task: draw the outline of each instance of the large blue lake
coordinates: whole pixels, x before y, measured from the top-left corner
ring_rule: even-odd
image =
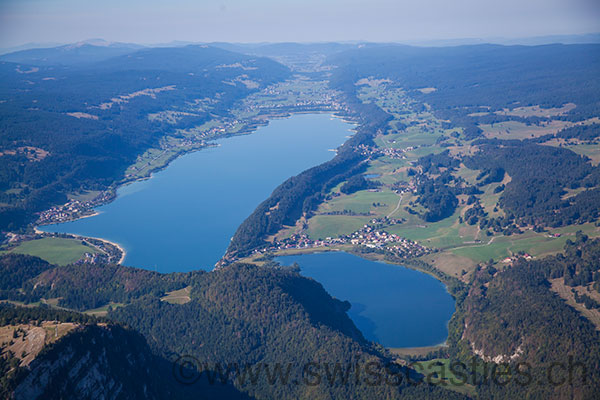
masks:
[[[448,333],[447,324],[454,311],[454,301],[441,282],[427,274],[399,266],[367,260],[344,252],[329,252],[277,257],[277,261],[284,265],[299,264],[302,275],[315,279],[333,296],[341,300],[347,300],[353,305],[348,313],[350,317],[366,338],[388,347],[418,347],[436,345],[446,341]]]
[[[209,148],[180,157],[148,180],[136,182],[119,189],[117,200],[98,208],[100,215],[67,223],[42,227],[45,231],[70,233],[103,238],[119,243],[128,252],[123,264],[166,272],[182,272],[198,269],[211,269],[224,253],[234,232],[244,219],[284,180],[306,169],[333,158],[335,148],[347,140],[354,126],[324,114],[306,114],[272,121],[252,134],[222,139],[219,147]],[[434,345],[446,341],[447,323],[454,309],[454,302],[441,283],[430,276],[410,269],[366,260],[344,253],[320,253],[278,258],[283,264],[300,263],[302,274],[318,280],[331,295],[352,303],[349,315],[367,338],[389,347],[410,347]]]
[[[104,238],[120,244],[126,251],[125,265],[157,270],[161,272],[182,272],[198,269],[212,269],[225,252],[231,238],[240,224],[280,184],[288,178],[334,157],[335,152],[331,151],[346,141],[354,126],[325,114],[303,114],[284,119],[276,119],[250,135],[238,136],[219,140],[220,147],[209,148],[182,156],[148,180],[136,182],[119,189],[117,200],[98,208],[99,215],[67,223],[41,227],[44,231],[68,233]]]

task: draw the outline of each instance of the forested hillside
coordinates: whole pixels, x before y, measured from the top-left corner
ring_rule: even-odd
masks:
[[[223,390],[221,380],[256,398],[272,398],[274,394],[282,398],[423,398],[434,396],[459,399],[463,396],[426,383],[411,386],[406,378],[407,370],[391,361],[381,347],[366,341],[347,315],[349,303],[332,298],[317,281],[300,276],[295,269],[235,264],[207,273],[173,274],[158,274],[126,267],[117,267],[108,265],[67,267],[53,267],[20,287],[30,300],[64,295],[63,306],[82,310],[100,300],[121,305],[108,312],[107,319],[126,325],[144,336],[157,359],[157,369],[161,364],[160,357],[173,362],[185,355],[191,375],[198,378],[189,384],[171,386],[168,380],[174,376],[170,371],[160,379],[139,376],[140,382],[148,382],[149,390],[159,383],[164,390],[184,390],[184,394],[205,393],[209,390]],[[46,314],[50,317],[88,324],[94,320],[89,317],[70,313],[33,309],[28,310],[28,318],[35,320]],[[164,297],[169,291],[189,286],[188,301],[173,303]],[[5,323],[15,323],[21,312],[7,307]],[[3,264],[34,262],[33,258],[3,258]],[[81,332],[91,332],[97,340],[103,341],[104,331],[92,327]],[[77,340],[83,351],[88,345],[87,339]],[[115,328],[114,338],[119,337],[122,328]],[[415,381],[419,381],[418,374],[413,372]],[[257,374],[252,379],[246,373]],[[9,288],[17,289],[16,283]]]
[[[243,399],[248,398],[230,385],[213,386],[198,384],[194,388],[179,383],[171,372],[172,366],[171,362],[153,354],[144,337],[131,329],[83,314],[44,307],[18,307],[0,303],[0,346],[2,353],[0,364],[2,375],[0,382],[0,395],[4,398],[24,399],[45,398],[100,399],[106,398],[161,399],[170,397],[183,399],[208,398]],[[37,349],[35,354],[22,353],[17,355],[13,351],[20,341],[27,347]],[[4,341],[7,332],[13,339],[9,342]]]
[[[125,54],[131,54],[144,46],[122,43],[94,43],[94,41],[86,41],[57,47],[45,48],[35,48],[13,52],[8,54],[0,55],[0,61],[3,61],[34,66],[79,66],[94,63]]]
[[[184,390],[183,394],[203,393],[207,390],[223,390],[232,395],[237,389],[255,398],[271,398],[274,392],[280,398],[370,398],[383,396],[387,398],[460,398],[460,394],[443,390],[439,385],[411,384],[405,379],[393,384],[365,384],[377,381],[380,372],[385,379],[405,377],[406,370],[389,359],[381,348],[366,341],[346,314],[349,304],[330,297],[318,282],[300,276],[294,269],[233,264],[217,271],[195,274],[123,274],[132,268],[103,266],[54,267],[28,282],[52,281],[52,290],[46,296],[77,294],[82,305],[100,295],[103,301],[122,304],[108,312],[108,319],[128,326],[143,335],[153,353],[155,364],[139,361],[160,369],[183,356],[192,378],[191,385],[168,384],[171,377],[165,368],[161,379],[139,376],[135,378],[158,390]],[[501,271],[488,264],[482,265],[473,276],[467,293],[457,292],[457,312],[450,326],[449,347],[446,351],[454,365],[458,389],[468,383],[483,398],[592,398],[597,393],[600,365],[599,334],[590,321],[584,318],[553,291],[549,281],[563,280],[568,287],[599,287],[598,255],[600,243],[578,233],[576,241],[568,242],[563,254],[529,262],[522,258]],[[92,336],[103,343],[125,335],[120,341],[135,340],[141,357],[149,357],[145,342],[120,328],[96,328],[94,318],[71,312],[34,308],[23,309],[3,306],[0,321],[5,325],[18,325],[24,321],[53,320],[93,326],[64,337],[72,340],[60,342],[36,362],[43,363],[64,346],[80,346],[82,352]],[[170,302],[165,291],[189,285],[187,301]],[[94,290],[81,291],[73,285],[85,274],[97,283]],[[510,379],[497,378],[497,363],[511,369]],[[2,263],[35,263],[34,258],[4,258]],[[548,378],[547,372],[554,362],[566,367]],[[567,367],[568,363],[574,365],[573,379],[567,382]],[[151,290],[137,291],[135,282],[141,282]],[[4,387],[11,391],[18,380],[9,380]],[[21,289],[36,292],[27,283]],[[343,380],[347,370],[353,379]],[[112,330],[112,336],[105,336],[106,329]]]
[[[190,46],[181,48],[142,49],[134,53],[82,65],[60,66],[29,65],[4,61],[0,63],[0,204],[0,229],[18,229],[34,218],[33,213],[41,211],[52,205],[66,202],[67,194],[81,189],[100,190],[124,178],[124,172],[147,148],[159,146],[162,137],[177,130],[201,124],[215,115],[227,115],[233,103],[254,91],[288,76],[287,68],[269,59],[253,57],[204,46]],[[167,111],[179,113],[175,123],[168,123],[148,115]],[[106,48],[101,47],[95,50],[105,55]],[[211,98],[209,108],[201,103]],[[15,59],[10,54],[4,59]]]
[[[598,260],[600,249],[600,239],[592,240],[583,235],[579,235],[576,241],[567,243],[564,254],[533,261],[527,261],[521,257],[512,267],[497,272],[492,266],[482,267],[475,275],[469,293],[459,312],[464,321],[463,341],[470,351],[476,352],[487,361],[505,362],[515,371],[518,363],[527,364],[529,377],[524,376],[512,380],[506,385],[482,385],[480,389],[483,398],[593,398],[598,395],[600,363],[600,333],[593,324],[551,290],[550,280],[564,279],[567,286],[592,285],[600,288],[600,276]],[[551,369],[554,364],[562,366]]]
[[[570,101],[585,109],[588,114],[597,115],[597,96],[598,82],[593,79],[600,67],[600,44],[583,45],[505,46],[486,45],[434,48],[413,47],[396,45],[384,46],[369,46],[332,55],[328,61],[340,66],[334,77],[334,85],[348,85],[365,76],[394,79],[400,86],[410,90],[431,87],[437,89],[429,94],[422,93],[421,99],[426,101],[439,110],[467,107],[489,106],[493,110],[511,106],[541,105],[546,107],[560,106]]]
[[[518,141],[477,141],[480,151],[473,156],[465,158],[465,165],[470,168],[485,171],[499,170],[505,171],[511,178],[500,198],[499,204],[507,213],[509,218],[515,218],[520,222],[533,225],[560,226],[595,221],[599,217],[597,204],[600,204],[600,194],[596,188],[600,183],[600,170],[592,164],[590,160],[564,148],[547,146]],[[587,189],[568,199],[563,199],[567,189],[581,189]]]
[[[374,45],[334,54],[327,61],[338,66],[331,79],[332,86],[347,92],[354,91],[354,85],[359,79],[371,76],[381,79],[391,79],[417,99],[431,105],[436,115],[466,129],[469,136],[476,137],[481,133],[476,123],[520,119],[513,116],[491,115],[487,114],[501,109],[538,105],[545,108],[560,107],[567,103],[572,103],[578,106],[563,117],[568,120],[579,121],[597,116],[600,111],[600,103],[597,95],[600,85],[596,78],[600,73],[600,45],[595,44],[583,45],[503,46],[486,44],[482,45],[436,48],[424,48],[395,45]],[[534,123],[538,118],[528,119]]]

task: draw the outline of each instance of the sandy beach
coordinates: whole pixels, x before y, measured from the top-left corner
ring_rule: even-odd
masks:
[[[121,256],[117,264],[121,265],[123,262],[125,258],[127,253],[123,246],[118,243],[101,238],[85,236],[77,236],[83,238],[88,238],[98,240],[107,244],[113,245],[114,246],[118,248],[121,253]]]

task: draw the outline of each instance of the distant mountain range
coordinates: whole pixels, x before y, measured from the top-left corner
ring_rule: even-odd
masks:
[[[94,39],[55,47],[26,49],[6,54],[0,56],[0,60],[5,61],[41,66],[90,64],[133,52],[145,47],[137,44],[119,43],[115,43],[107,42],[101,39]]]
[[[117,57],[138,52],[139,57],[144,55],[138,51],[146,49],[147,55],[152,54],[161,54],[167,52],[177,52],[177,49],[190,48],[210,47],[228,51],[256,56],[269,57],[291,55],[307,55],[313,53],[328,55],[354,48],[358,45],[334,43],[314,43],[310,44],[298,43],[243,44],[221,43],[197,43],[179,42],[170,46],[165,45],[153,46],[148,47],[136,44],[108,42],[101,39],[95,39],[53,47],[44,47],[25,49],[0,55],[0,61],[19,63],[37,66],[75,66],[90,65]],[[152,65],[140,59],[137,64]],[[173,59],[162,59],[163,62],[173,62]],[[129,59],[129,63],[134,61]]]
[[[416,46],[440,47],[465,45],[484,44],[519,45],[532,45],[559,44],[581,44],[600,43],[600,33],[592,33],[588,34],[566,35],[551,35],[531,37],[517,38],[494,37],[490,38],[464,38],[442,39],[419,41],[408,41],[403,43]]]
[[[0,49],[0,60],[5,61],[26,63],[36,65],[65,65],[98,62],[116,56],[130,53],[141,48],[174,47],[182,47],[190,45],[208,45],[235,52],[265,56],[280,55],[290,53],[296,54],[300,53],[319,52],[327,55],[352,48],[366,42],[335,42],[301,43],[292,42],[286,43],[244,43],[176,41],[143,45],[139,44],[119,42],[112,42],[99,38],[95,38],[69,44],[50,42],[36,42],[8,48]],[[519,38],[506,38],[502,37],[486,38],[464,38],[400,41],[386,44],[396,43],[416,46],[439,47],[481,44],[486,43],[508,45],[538,45],[558,43],[571,44],[600,43],[600,33],[591,33],[587,34],[553,35]]]

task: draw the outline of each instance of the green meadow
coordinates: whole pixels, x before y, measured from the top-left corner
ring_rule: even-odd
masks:
[[[14,248],[4,252],[25,254],[39,257],[53,264],[60,265],[66,265],[77,261],[86,253],[98,253],[98,250],[91,246],[82,244],[81,240],[59,238],[55,237],[48,237],[46,238],[38,239],[24,242]]]

